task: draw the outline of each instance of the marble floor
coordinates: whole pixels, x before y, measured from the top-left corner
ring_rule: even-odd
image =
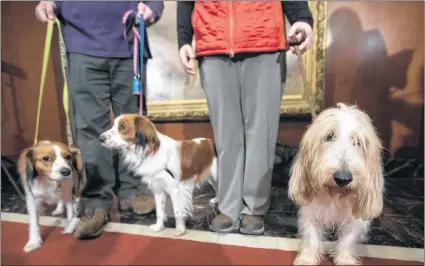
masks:
[[[386,156],[385,161],[385,175],[386,183],[385,204],[383,213],[379,218],[374,220],[368,244],[416,248],[424,248],[424,183],[423,162],[406,161]],[[274,237],[297,238],[297,226],[296,207],[288,198],[286,189],[288,169],[286,165],[293,157],[294,152],[277,153],[275,163],[275,172],[273,176],[273,184],[271,206],[265,218],[265,235]],[[211,190],[206,187],[205,191],[198,191],[195,195],[194,217],[188,222],[188,228],[195,230],[208,231],[209,224],[217,211],[208,205],[208,201],[213,195]],[[2,171],[1,211],[11,213],[26,213],[25,202],[19,197]],[[124,211],[121,215],[121,223],[128,224],[151,225],[155,220],[155,215],[138,216]],[[166,227],[174,227],[174,221],[171,217],[166,224]],[[16,175],[11,164],[8,168],[16,180]],[[171,207],[166,211],[172,216]],[[331,241],[334,235],[330,233]]]

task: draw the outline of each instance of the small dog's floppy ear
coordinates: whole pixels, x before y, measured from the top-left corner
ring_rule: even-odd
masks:
[[[30,184],[35,177],[37,176],[37,172],[34,168],[34,163],[32,158],[33,154],[33,148],[31,147],[23,150],[19,157],[18,162],[18,172],[20,175],[22,183],[23,182],[27,182],[25,183]]]
[[[136,149],[141,148],[145,148],[146,146],[149,142],[149,136],[146,136],[143,132],[143,118],[140,116],[136,116],[135,119],[135,141]]]
[[[139,147],[146,148],[144,147],[148,146],[148,148],[145,153],[149,154],[153,153],[158,150],[160,146],[160,142],[158,136],[157,137],[157,132],[154,124],[146,118],[142,116],[138,115],[135,119],[135,127],[136,133],[135,132],[136,151]]]
[[[73,194],[77,196],[78,197],[80,197],[84,188],[85,188],[86,182],[84,170],[84,165],[80,151],[77,147],[71,146],[69,148],[71,152],[73,159],[72,167],[74,168],[75,172],[73,186]]]
[[[306,171],[306,166],[308,169],[308,164],[306,156],[304,156],[305,151],[304,150],[305,148],[301,146],[301,148],[298,153],[294,159],[293,164],[290,171],[290,178],[288,184],[288,194],[289,198],[295,202],[299,206],[304,206],[310,203],[314,195],[313,194],[314,192],[309,180],[308,176],[308,171]]]
[[[69,148],[71,152],[73,159],[73,165],[74,169],[78,171],[78,172],[83,171],[84,165],[81,155],[80,151],[77,147],[73,146],[70,146]]]

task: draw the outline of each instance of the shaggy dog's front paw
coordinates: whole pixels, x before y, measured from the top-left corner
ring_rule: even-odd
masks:
[[[320,256],[313,254],[303,253],[299,253],[301,254],[298,254],[293,263],[293,265],[319,265],[320,263]]]
[[[349,253],[343,253],[339,254],[335,254],[337,255],[334,257],[334,264],[337,265],[360,265],[360,262],[358,258]]]

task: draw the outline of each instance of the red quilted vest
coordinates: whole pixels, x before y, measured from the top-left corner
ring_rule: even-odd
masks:
[[[211,1],[196,1],[192,15],[192,24],[194,31],[196,46],[196,52],[198,56],[220,54],[228,54],[231,56],[237,53],[246,52],[271,52],[286,49],[285,22],[283,15],[282,5],[280,1]]]

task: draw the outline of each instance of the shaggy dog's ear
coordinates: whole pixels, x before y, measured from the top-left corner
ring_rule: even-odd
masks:
[[[378,217],[382,212],[384,203],[383,199],[384,189],[384,182],[382,160],[382,145],[380,140],[375,131],[371,130],[368,134],[366,149],[368,156],[366,163],[367,172],[370,175],[365,179],[366,183],[361,186],[360,195],[354,199],[353,206],[353,214],[356,218],[364,220],[371,220]]]
[[[309,164],[308,160],[305,155],[305,148],[302,144],[300,149],[294,160],[290,173],[290,178],[288,184],[288,194],[289,198],[295,202],[299,206],[304,206],[310,203],[314,195],[313,196],[314,191],[309,177]]]

